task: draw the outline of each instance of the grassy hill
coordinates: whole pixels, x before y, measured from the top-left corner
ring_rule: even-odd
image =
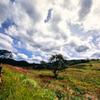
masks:
[[[100,100],[100,62],[98,61],[91,61],[88,63],[82,63],[74,65],[69,66],[64,72],[59,73],[58,78],[56,79],[53,78],[53,74],[52,71],[48,70],[41,70],[25,69],[15,66],[8,65],[6,64],[2,64],[3,68],[3,70],[2,70],[4,73],[2,77],[2,83],[0,89],[0,100]]]

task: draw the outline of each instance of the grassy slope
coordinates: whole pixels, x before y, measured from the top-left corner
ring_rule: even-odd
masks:
[[[46,89],[42,89],[34,79],[25,75],[26,74],[21,74],[19,73],[15,70],[10,67],[6,66],[8,65],[3,65],[3,69],[4,73],[2,79],[2,85],[0,91],[0,100],[54,100],[55,97],[56,99],[55,93],[52,92]]]
[[[39,70],[28,70],[16,67],[13,68],[12,66],[8,67],[10,65],[3,65],[3,69],[4,73],[2,79],[2,86],[0,90],[1,94],[0,95],[1,100],[23,100],[33,100],[34,97],[34,100],[55,100],[56,98],[64,100],[89,100],[93,99],[96,100],[100,100],[100,70],[99,72],[100,67],[100,63],[96,61],[92,61],[89,63],[79,64],[71,66],[63,72],[59,73],[59,76],[57,80],[52,78],[53,75],[51,71],[47,70],[43,71],[45,70],[37,71]]]

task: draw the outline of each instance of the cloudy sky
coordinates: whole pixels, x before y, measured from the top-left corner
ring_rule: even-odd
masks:
[[[29,62],[34,62],[38,63],[42,60],[48,61],[51,55],[56,54],[63,54],[64,58],[69,59],[73,59],[94,58],[100,58],[100,0],[0,0],[0,49],[5,49],[11,51],[13,54],[14,59],[21,60],[25,60]]]

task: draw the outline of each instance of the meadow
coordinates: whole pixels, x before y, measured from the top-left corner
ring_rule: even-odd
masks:
[[[20,67],[5,64],[1,64],[3,67],[2,72],[3,70],[2,83],[0,89],[0,100],[100,100],[100,61],[91,61],[88,63],[82,63],[68,66],[68,68],[63,72],[59,73],[58,77],[57,79],[53,78],[53,74],[51,70],[38,70],[28,69],[24,69]]]

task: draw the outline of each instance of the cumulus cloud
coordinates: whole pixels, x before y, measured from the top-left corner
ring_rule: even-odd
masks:
[[[20,53],[18,53],[17,58],[18,59],[23,60],[27,60],[28,58],[28,56],[24,54]]]
[[[88,11],[87,15],[85,16],[85,20],[80,22],[83,24],[82,27],[84,30],[84,31],[88,32],[86,31],[93,30],[98,30],[99,32],[99,26],[100,24],[99,23],[100,19],[99,18],[100,14],[99,9],[100,11],[100,7],[99,4],[100,6],[100,1],[99,0],[91,0],[91,1],[89,0],[86,1],[90,1],[91,2],[92,1],[92,4],[90,3],[92,5],[88,7],[90,7],[90,9]],[[84,0],[84,1],[85,1],[85,0]]]
[[[1,23],[2,24],[5,20],[6,22],[6,19],[10,17],[12,7],[12,3],[8,0],[2,0],[4,1],[0,0],[0,27],[2,27]]]
[[[43,59],[39,56],[35,56],[33,54],[31,58],[29,58],[28,62],[33,63],[34,62],[38,63]]]
[[[12,44],[13,43],[13,39],[9,36],[2,33],[0,33],[0,38],[5,40]]]
[[[14,52],[18,51],[14,48],[13,43],[13,39],[9,36],[2,33],[0,33],[0,49],[6,49],[12,51],[16,51]]]
[[[14,59],[17,60],[17,55],[14,53],[12,53]]]
[[[44,59],[48,59],[51,55],[56,53],[60,53],[64,54],[65,58],[72,58],[73,54],[74,56],[78,53],[88,52],[91,48],[93,48],[97,49],[100,43],[99,42],[99,37],[97,41],[96,42],[97,37],[96,35],[100,36],[99,32],[100,28],[100,17],[99,19],[100,14],[99,9],[100,11],[100,1],[98,0],[47,0],[23,0],[15,0],[13,3],[9,0],[1,0],[0,3],[0,25],[6,21],[7,19],[12,20],[14,24],[9,26],[8,28],[4,29],[7,35],[1,34],[0,35],[0,39],[1,48],[7,48],[11,49],[17,46],[17,48],[24,48],[28,51],[29,51],[33,54],[32,58],[26,58],[28,57],[22,54],[18,54],[18,58],[27,59],[31,61],[37,61],[41,60],[41,56],[40,58],[36,56],[35,55],[36,52],[40,53],[42,57],[42,53]],[[13,44],[16,38],[17,41],[20,41],[16,44]],[[97,47],[92,46],[97,44]],[[14,40],[11,38],[13,36]],[[3,38],[5,40],[2,42]],[[83,55],[80,56],[83,57]],[[21,57],[23,56],[24,58]]]
[[[98,44],[99,50],[100,48],[100,41]]]
[[[42,15],[38,18],[36,17],[36,18],[33,16],[35,15],[37,16],[39,16],[38,13],[38,10],[36,8],[38,4],[37,1],[35,5],[33,4],[29,4],[31,3],[26,1],[22,2],[23,1],[17,1],[14,6],[15,8],[15,13],[17,13],[17,16],[14,16],[14,23],[16,23],[17,27],[14,25],[10,26],[5,32],[11,36],[15,37],[15,38],[27,43],[28,44],[34,48],[41,49],[42,51],[49,52],[56,49],[59,50],[60,48],[61,42],[62,44],[65,38],[65,41],[70,33],[69,29],[64,26],[63,30],[59,25],[60,22],[62,25],[66,25],[64,21],[61,21],[60,14],[61,13],[55,14],[55,11],[51,17],[50,22],[47,24],[46,25],[42,19],[42,23],[40,19],[41,19],[45,16],[43,15]],[[26,4],[31,7],[30,10],[27,6],[26,8]],[[57,8],[56,8],[53,10],[57,11]],[[45,9],[41,7],[43,6],[39,7],[42,8],[43,10]],[[18,9],[23,9],[19,11]],[[31,15],[32,13],[35,14],[33,15]],[[33,27],[34,24],[35,30]],[[43,14],[41,12],[39,14]],[[54,33],[56,32],[58,31],[58,33]],[[45,14],[46,16],[45,17],[48,15],[46,14]],[[19,2],[21,3],[19,4],[18,2]],[[34,11],[34,12],[31,11],[35,10]],[[30,11],[31,13],[28,12]],[[16,7],[17,5],[17,9]],[[38,22],[39,20],[39,24]],[[44,39],[45,37],[45,41]],[[48,4],[49,6],[49,3]],[[60,7],[59,8],[60,10]],[[48,9],[47,10],[48,12]],[[42,27],[44,28],[41,28]]]
[[[37,8],[36,4],[37,6],[37,1],[36,0],[30,1],[32,0],[27,1],[27,0],[22,1],[24,0],[17,0],[17,4],[19,7],[19,9],[20,7],[22,11],[20,12],[25,11],[23,12],[27,13],[28,16],[33,19],[33,22],[36,23],[40,20],[41,16],[39,12],[38,13],[36,6]]]
[[[64,48],[76,49],[75,50],[75,51],[80,52],[86,51],[86,50],[91,48],[91,42],[93,38],[91,36],[87,38],[84,39],[84,40],[80,38],[77,36],[70,36],[70,37],[66,43],[64,44]],[[83,37],[82,36],[82,38],[83,38]]]
[[[14,47],[8,42],[6,40],[0,39],[0,49],[4,49],[2,48],[7,49],[13,51],[11,49]]]
[[[92,0],[82,0],[80,2],[81,4],[81,8],[79,12],[79,20],[83,20],[85,18],[88,13],[90,13],[92,5]]]
[[[95,53],[90,57],[100,58],[100,52],[95,52],[97,53]]]
[[[77,47],[74,49],[78,52],[83,52],[89,49],[89,47],[85,46],[82,45],[82,46]]]

